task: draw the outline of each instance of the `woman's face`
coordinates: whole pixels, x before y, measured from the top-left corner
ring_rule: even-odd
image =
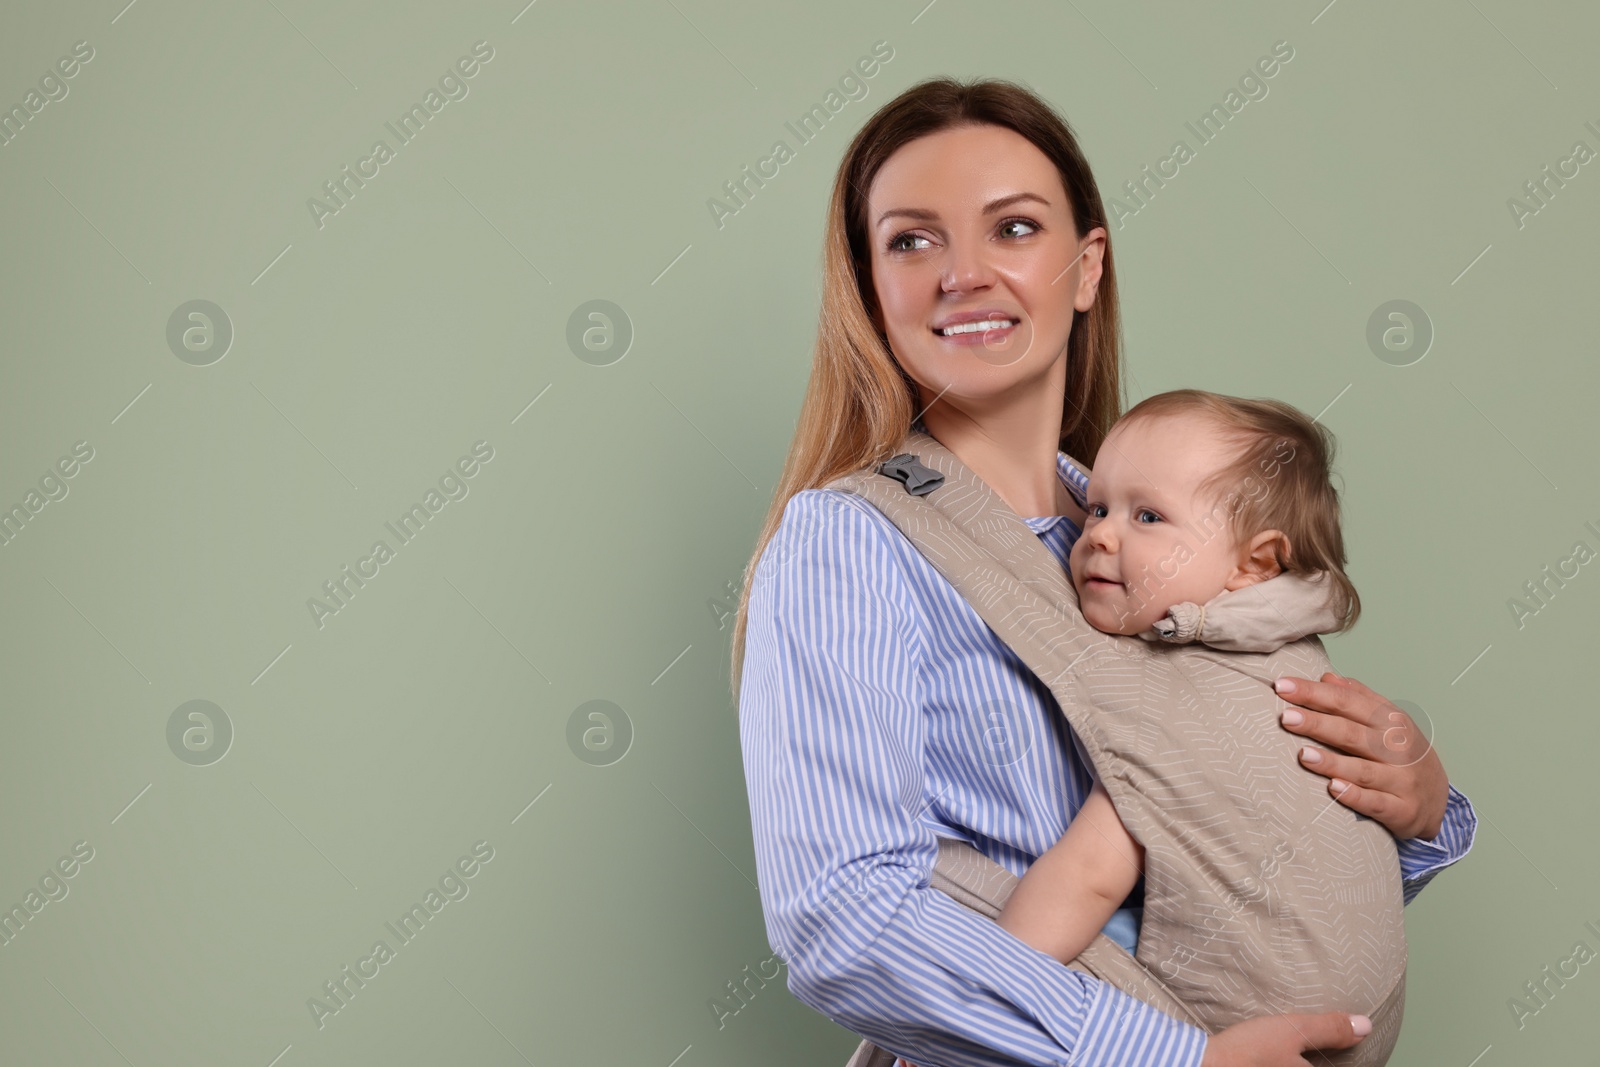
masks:
[[[1087,311],[1096,296],[1106,238],[1104,227],[1079,236],[1057,168],[1035,145],[1009,128],[983,125],[946,129],[901,146],[880,168],[867,193],[871,275],[878,305],[875,319],[901,366],[922,387],[924,407],[938,397],[963,407],[979,408],[1039,382],[1064,360],[1074,311]],[[984,324],[951,334],[945,331],[963,322]]]

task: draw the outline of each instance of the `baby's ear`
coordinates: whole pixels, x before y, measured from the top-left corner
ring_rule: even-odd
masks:
[[[1228,581],[1226,588],[1231,591],[1269,579],[1284,572],[1279,560],[1289,560],[1291,547],[1288,537],[1280,530],[1273,529],[1259,532],[1246,544],[1241,546],[1234,576]]]

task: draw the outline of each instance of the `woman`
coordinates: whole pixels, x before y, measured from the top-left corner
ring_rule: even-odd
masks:
[[[1059,839],[1093,783],[1052,695],[880,512],[856,496],[818,488],[840,475],[888,459],[912,425],[931,434],[996,491],[1064,565],[1083,522],[1084,468],[1069,457],[1093,456],[1120,409],[1120,335],[1111,249],[1099,190],[1067,124],[1032,93],[1007,82],[934,80],[914,86],[873,115],[845,152],[830,199],[819,340],[795,438],[745,582],[735,633],[733,667],[763,906],[770,942],[790,966],[789,990],[818,1011],[910,1061],[946,1064],[1303,1065],[1302,1051],[1350,1047],[1366,1032],[1367,1019],[1342,1014],[1266,1016],[1208,1035],[1038,951],[928,886],[938,836],[965,840],[1017,875]],[[1287,679],[1285,728],[1328,747],[1303,749],[1303,765],[1329,778],[1330,796],[1383,824],[1397,839],[1407,900],[1471,846],[1476,817],[1410,719],[1358,681]]]

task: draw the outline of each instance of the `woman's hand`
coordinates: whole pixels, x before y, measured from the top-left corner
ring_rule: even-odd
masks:
[[[1338,1012],[1320,1014],[1292,1014],[1257,1017],[1234,1025],[1208,1038],[1200,1067],[1307,1067],[1309,1062],[1300,1053],[1318,1049],[1333,1050],[1351,1047],[1372,1030],[1368,1017]]]
[[[1430,840],[1439,833],[1448,801],[1448,778],[1436,752],[1408,714],[1360,682],[1328,671],[1319,682],[1286,675],[1275,684],[1282,699],[1300,706],[1284,710],[1281,721],[1287,730],[1323,743],[1338,752],[1307,745],[1299,754],[1303,767],[1330,778],[1329,793],[1340,803],[1383,824],[1397,840],[1418,837]]]

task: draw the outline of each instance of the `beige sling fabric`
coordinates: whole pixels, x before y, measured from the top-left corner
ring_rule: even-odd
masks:
[[[1306,1054],[1312,1063],[1373,1067],[1386,1063],[1399,1034],[1406,959],[1399,866],[1394,840],[1382,825],[1332,801],[1324,778],[1297,765],[1300,741],[1278,724],[1282,703],[1270,687],[1280,674],[1318,678],[1330,665],[1315,635],[1295,641],[1272,653],[1221,652],[1201,644],[1175,644],[1102,634],[1083,620],[1069,577],[1028,526],[982,481],[934,438],[913,430],[899,448],[944,478],[931,492],[913,496],[903,482],[869,469],[838,478],[826,487],[858,494],[882,511],[1053,693],[1128,830],[1145,848],[1145,902],[1137,959],[1101,933],[1075,965],[1210,1033],[1261,1014],[1342,1010],[1370,1015],[1375,1029],[1351,1051]],[[995,915],[1016,880],[971,848],[942,841],[932,884],[974,911]],[[849,1067],[888,1067],[894,1059],[864,1042]]]
[[[1331,598],[1333,586],[1325,570],[1310,578],[1287,573],[1235,590],[1222,592],[1204,604],[1186,602],[1175,604],[1149,630],[1139,634],[1140,638],[1176,643],[1200,642],[1220,650],[1270,652],[1301,636],[1332,631],[1341,621]]]

